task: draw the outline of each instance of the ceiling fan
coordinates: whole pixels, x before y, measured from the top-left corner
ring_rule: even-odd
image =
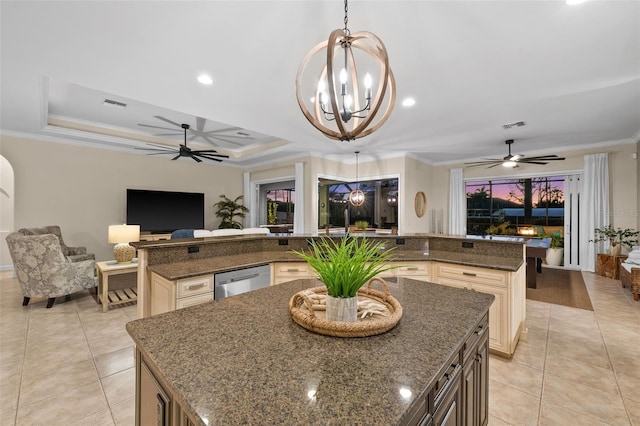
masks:
[[[492,168],[501,165],[507,168],[518,168],[520,163],[525,164],[531,164],[546,165],[548,161],[566,160],[564,157],[559,157],[556,155],[547,155],[528,157],[521,155],[511,153],[511,146],[515,140],[510,139],[505,141],[508,146],[508,155],[501,159],[483,159],[483,161],[464,163],[467,167],[488,166],[487,168]]]
[[[147,144],[156,148],[135,148],[140,150],[157,151],[147,155],[174,154],[178,154],[171,160],[176,160],[181,157],[188,157],[197,162],[202,162],[201,158],[221,162],[221,158],[229,158],[228,155],[217,154],[217,150],[191,150],[187,145],[187,130],[191,127],[187,124],[181,124],[181,126],[184,130],[184,144],[180,144],[178,149],[166,147],[161,145]]]
[[[204,130],[206,119],[201,117],[196,117],[196,128],[190,127],[188,129],[191,135],[191,141],[199,137],[214,146],[221,146],[212,139],[239,146],[245,145],[247,140],[254,140],[247,132],[238,127],[230,127],[214,130]],[[181,133],[175,133],[177,129],[141,123],[138,123],[139,126],[151,128],[171,131],[172,133],[157,134],[156,136],[173,136]],[[156,114],[155,118],[177,127],[181,127],[185,124],[181,124]],[[225,132],[230,132],[235,131],[235,135],[221,133]]]

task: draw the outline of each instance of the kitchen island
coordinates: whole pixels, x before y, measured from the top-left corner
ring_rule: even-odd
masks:
[[[297,291],[319,285],[318,280],[298,280],[217,301],[130,322],[126,328],[136,344],[137,374],[136,416],[138,424],[183,424],[214,425],[257,424],[364,424],[371,425],[418,424],[423,421],[483,424],[487,419],[488,349],[487,314],[494,297],[490,295],[402,278],[396,283],[390,283],[391,293],[403,306],[403,317],[395,328],[382,335],[364,338],[338,338],[319,335],[306,330],[292,321],[288,310],[288,300]]]

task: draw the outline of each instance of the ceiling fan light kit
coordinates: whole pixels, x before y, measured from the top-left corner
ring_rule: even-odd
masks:
[[[513,138],[505,141],[508,147],[508,155],[500,159],[494,159],[488,158],[481,161],[465,163],[466,168],[467,167],[487,166],[487,168],[492,168],[501,165],[506,168],[514,168],[519,167],[519,164],[527,164],[546,165],[548,161],[560,161],[566,159],[563,157],[559,157],[555,154],[551,155],[546,155],[527,157],[523,155],[511,153],[511,146],[514,142]]]
[[[368,135],[379,129],[389,117],[395,102],[395,80],[389,64],[387,51],[382,41],[373,33],[364,31],[351,34],[348,28],[348,3],[344,0],[344,28],[335,30],[330,33],[328,40],[318,44],[306,55],[299,66],[296,78],[296,95],[299,106],[304,115],[313,126],[329,138],[342,141],[351,141]],[[320,71],[313,74],[320,76],[309,109],[303,87],[303,76],[308,65],[319,52],[326,52],[326,59]],[[357,72],[355,51],[363,52],[379,67],[377,89],[373,90],[374,79],[368,71],[361,80]],[[373,119],[380,113],[377,121]],[[362,83],[364,90],[359,87]]]

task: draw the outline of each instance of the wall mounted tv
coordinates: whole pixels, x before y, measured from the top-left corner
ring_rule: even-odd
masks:
[[[141,232],[166,233],[179,229],[204,229],[204,193],[177,192],[131,189],[127,189],[126,217],[128,224],[139,224]]]

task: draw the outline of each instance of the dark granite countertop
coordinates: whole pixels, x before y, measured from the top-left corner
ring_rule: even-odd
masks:
[[[185,278],[268,264],[274,262],[299,262],[303,261],[300,257],[289,251],[257,251],[242,254],[221,256],[163,264],[150,265],[147,269],[172,281]],[[395,250],[397,262],[426,261],[438,261],[463,265],[510,271],[517,271],[524,261],[520,258],[511,258],[492,255],[482,255],[442,251],[432,251],[428,254],[418,250]]]
[[[272,424],[305,425],[349,424],[390,425],[401,422],[405,414],[447,367],[447,363],[487,312],[495,296],[401,278],[397,284],[390,284],[391,293],[403,305],[403,316],[397,327],[382,335],[363,338],[335,338],[312,333],[293,322],[288,311],[288,301],[295,292],[318,285],[317,280],[299,280],[184,309],[130,322],[125,326],[137,346],[162,374],[177,401],[189,415],[204,425]]]

